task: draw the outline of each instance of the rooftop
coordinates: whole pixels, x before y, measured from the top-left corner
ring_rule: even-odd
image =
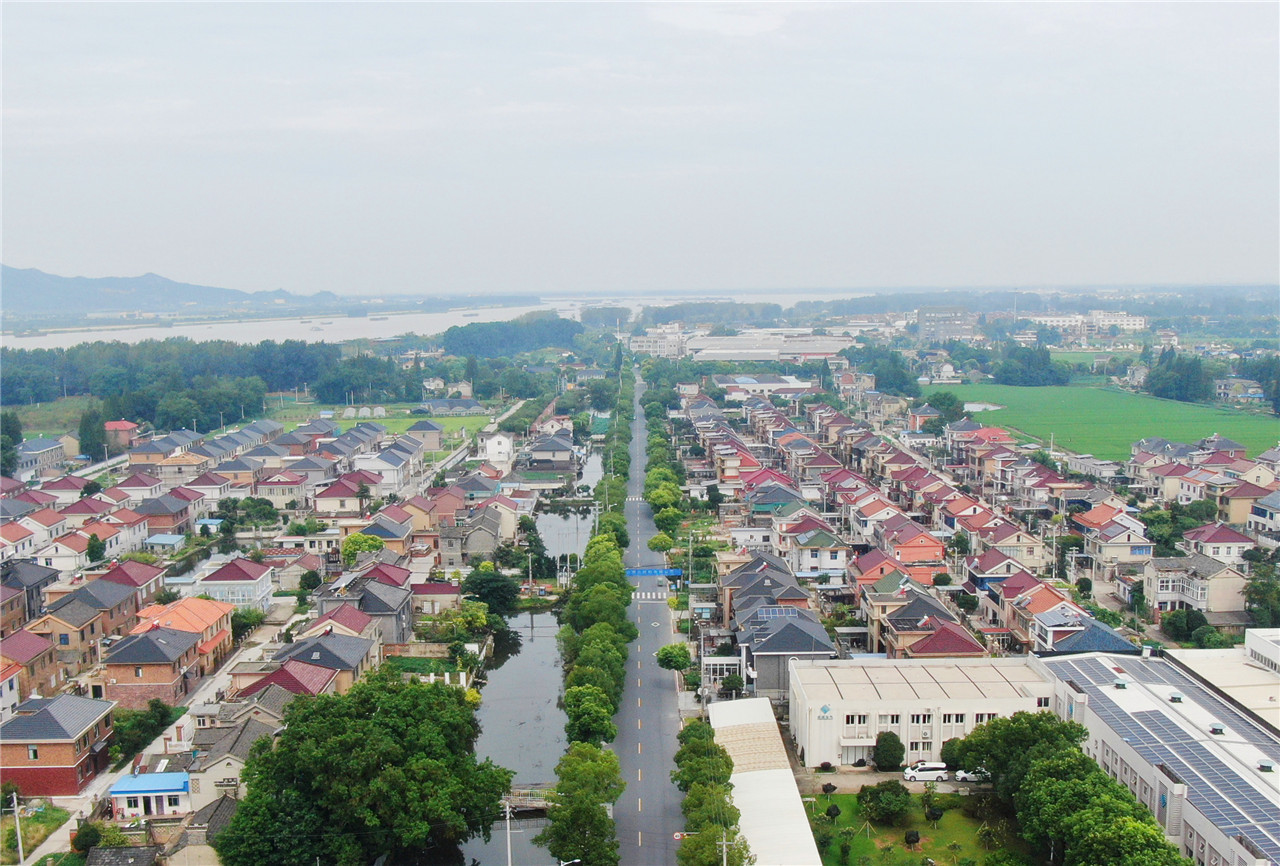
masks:
[[[1046,680],[1023,658],[997,659],[985,658],[934,660],[884,659],[868,658],[798,663],[792,675],[792,683],[804,690],[811,700],[824,701],[914,701],[989,700],[1048,695]]]

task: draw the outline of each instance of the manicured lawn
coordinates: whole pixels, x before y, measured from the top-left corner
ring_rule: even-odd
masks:
[[[69,819],[70,813],[66,810],[46,805],[42,808],[37,808],[33,815],[22,817],[21,824],[24,848],[24,853],[29,855],[54,831]],[[0,864],[14,864],[18,863],[16,841],[16,835],[12,835],[13,847],[9,846],[14,825],[14,820],[10,811],[0,822],[0,839],[3,839],[3,849],[0,853]]]
[[[1018,431],[1027,438],[1047,444],[1052,433],[1055,445],[1079,453],[1088,453],[1103,459],[1123,460],[1129,456],[1131,443],[1144,437],[1157,436],[1187,443],[1217,433],[1244,444],[1252,456],[1276,445],[1280,435],[1280,423],[1275,416],[1250,414],[1237,410],[1167,400],[1110,389],[1077,386],[1028,388],[996,385],[963,385],[928,388],[926,396],[941,391],[953,391],[963,402],[986,402],[1001,405],[1003,409],[973,413],[975,421]]]
[[[469,437],[490,422],[490,418],[501,414],[508,407],[497,407],[490,414],[454,417],[440,417],[408,414],[409,410],[416,407],[418,403],[390,404],[379,404],[388,412],[385,418],[345,419],[341,417],[346,406],[311,403],[293,403],[286,398],[282,407],[277,403],[274,407],[268,397],[268,416],[282,423],[290,430],[317,417],[322,410],[334,411],[334,420],[346,431],[362,420],[376,421],[394,434],[402,433],[420,420],[429,419],[444,427],[446,443],[458,432],[465,429]]]
[[[977,834],[982,822],[967,816],[960,807],[965,799],[959,795],[939,795],[939,803],[946,809],[936,829],[925,819],[919,795],[912,795],[914,807],[904,825],[890,827],[866,822],[854,794],[834,794],[829,799],[824,795],[818,795],[815,804],[808,804],[820,815],[832,802],[840,807],[841,813],[834,823],[836,834],[825,850],[819,850],[825,866],[840,866],[840,843],[847,839],[851,844],[848,864],[859,864],[861,856],[871,858],[871,862],[893,866],[918,866],[927,856],[940,864],[950,864],[967,857],[981,863],[985,855],[991,853],[979,844]],[[1008,833],[999,847],[1027,856],[1025,842]],[[910,852],[903,839],[908,830],[919,831],[921,842]],[[947,848],[952,842],[961,846],[954,851]]]

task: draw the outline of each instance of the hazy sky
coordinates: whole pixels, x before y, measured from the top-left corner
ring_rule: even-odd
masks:
[[[1280,5],[1273,3],[620,4],[20,3],[3,3],[3,262],[66,275],[160,275],[229,288],[352,293],[514,291],[615,293],[835,287],[1280,282]]]

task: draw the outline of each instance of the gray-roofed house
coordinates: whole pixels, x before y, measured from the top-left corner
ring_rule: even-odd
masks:
[[[337,672],[336,692],[343,695],[369,669],[380,663],[380,649],[374,640],[337,634],[326,634],[304,639],[282,647],[273,658],[276,663],[294,659],[313,665],[328,668]]]
[[[164,850],[163,846],[152,845],[109,847],[99,844],[90,850],[86,860],[86,866],[153,866],[158,863]]]
[[[178,704],[198,683],[201,677],[198,648],[202,635],[198,632],[181,631],[164,627],[156,627],[138,634],[130,635],[114,645],[104,659],[104,695],[127,709],[146,709],[149,699],[158,698],[171,706]]]
[[[735,635],[748,677],[744,679],[753,686],[756,697],[781,698],[789,692],[788,661],[793,658],[812,660],[836,657],[837,651],[825,629],[812,611],[796,607],[765,604],[752,610],[750,616],[738,621]]]
[[[17,783],[21,796],[76,796],[94,778],[109,767],[108,747],[114,735],[111,716],[115,702],[67,695],[32,699],[17,706],[15,716],[0,726],[0,773],[5,780]]]
[[[227,795],[241,799],[247,794],[241,775],[252,747],[259,739],[273,736],[282,726],[256,718],[248,718],[233,726],[206,729],[198,733],[196,756],[188,770],[191,786],[190,790],[192,807],[197,810],[216,801],[220,796]]]
[[[16,477],[21,481],[28,481],[46,474],[63,462],[66,458],[63,444],[56,439],[34,438],[22,441],[16,446],[17,458]]]

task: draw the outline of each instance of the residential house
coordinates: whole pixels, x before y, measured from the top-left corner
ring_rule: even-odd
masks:
[[[133,507],[145,500],[155,498],[164,494],[170,485],[166,486],[158,477],[144,472],[134,472],[114,486],[129,493],[129,501],[123,504],[127,507]]]
[[[19,522],[13,522],[0,525],[0,562],[12,559],[23,559],[28,558],[36,551],[36,533]]]
[[[162,482],[169,487],[178,486],[198,477],[210,469],[213,462],[210,458],[200,454],[193,450],[179,452],[164,458],[152,467]]]
[[[104,424],[108,444],[119,451],[127,451],[134,446],[139,428],[136,423],[125,420],[112,420]]]
[[[191,807],[198,810],[227,794],[240,801],[247,793],[242,775],[253,745],[260,739],[273,738],[281,726],[258,718],[249,717],[232,726],[209,728],[197,734],[195,757],[189,768]]]
[[[206,511],[216,510],[221,500],[231,497],[233,487],[231,479],[216,472],[206,472],[190,480],[183,486],[188,489],[203,494]]]
[[[36,548],[42,548],[59,536],[65,533],[69,528],[65,516],[54,510],[46,507],[33,511],[18,518],[17,522],[33,532]]]
[[[238,558],[230,561],[197,581],[197,588],[215,600],[231,604],[242,609],[254,609],[266,612],[270,607],[273,588],[274,570],[271,566],[254,562],[246,558]]]
[[[1147,563],[1142,575],[1144,597],[1153,610],[1166,611],[1189,608],[1204,612],[1210,624],[1233,631],[1241,631],[1246,620],[1244,592],[1246,576],[1235,567],[1199,553],[1192,553],[1185,557],[1153,558]]]
[[[200,676],[207,676],[217,669],[233,649],[231,617],[236,609],[232,604],[196,597],[188,597],[163,605],[149,605],[138,612],[139,624],[132,630],[135,635],[157,627],[196,634],[199,638],[197,649]]]
[[[373,493],[372,488],[367,485],[362,486],[345,479],[340,479],[315,493],[313,501],[315,513],[325,517],[355,517],[361,515],[367,502],[372,498]]]
[[[41,438],[31,438],[17,444],[17,463],[15,476],[19,481],[28,482],[40,478],[57,474],[57,468],[67,459],[62,443],[55,439]]]
[[[86,497],[58,510],[59,514],[64,518],[69,529],[76,529],[88,523],[97,521],[120,507],[94,497]]]
[[[307,662],[293,657],[280,663],[266,662],[263,669],[240,679],[233,676],[233,682],[238,689],[237,696],[244,699],[257,699],[266,693],[284,691],[295,696],[315,696],[323,694],[337,694],[340,671],[335,662],[323,653],[316,652],[317,658],[314,664],[309,653]],[[344,689],[349,689],[355,677],[343,677]],[[320,660],[329,662],[321,665]]]
[[[22,700],[19,684],[19,675],[22,669],[21,665],[11,662],[0,663],[0,725],[12,717]]]
[[[55,643],[47,638],[20,628],[0,639],[0,664],[7,668],[11,664],[19,664],[18,683],[20,695],[54,695],[60,682]]]
[[[789,692],[789,662],[796,660],[817,660],[835,658],[838,651],[813,611],[790,605],[770,604],[762,600],[760,604],[741,609],[735,621],[734,637],[743,661],[744,679],[757,697],[779,699]],[[717,663],[721,658],[704,656],[704,663]]]
[[[406,435],[415,438],[421,443],[424,450],[434,452],[443,450],[443,438],[444,428],[436,422],[425,419],[417,422],[408,428]]]
[[[40,485],[40,491],[54,496],[56,500],[55,508],[69,505],[83,498],[85,488],[90,484],[90,479],[74,475],[65,475],[60,477],[46,481]]]
[[[1213,498],[1218,508],[1218,520],[1224,523],[1242,526],[1247,524],[1254,504],[1273,493],[1273,489],[1248,482],[1238,482],[1218,492]]]
[[[891,659],[904,658],[980,658],[988,655],[987,649],[965,628],[957,622],[940,614],[933,614],[917,619],[912,615],[900,616],[896,614],[890,616],[887,622],[889,628],[884,632],[886,657]],[[907,613],[909,605],[897,613]]]
[[[193,518],[190,502],[168,494],[159,497],[145,500],[134,509],[139,514],[147,517],[151,533],[181,535],[191,531]]]
[[[110,765],[108,750],[114,736],[112,717],[114,702],[66,695],[49,698],[34,698],[18,705],[14,717],[0,726],[0,773],[6,781],[16,783],[23,797],[76,796],[100,773],[106,771]]]
[[[441,568],[448,570],[465,568],[473,556],[488,557],[494,552],[502,539],[500,515],[491,509],[486,509],[454,526],[443,526],[440,531]]]
[[[164,577],[167,571],[164,567],[137,561],[125,560],[113,566],[99,577],[98,579],[133,587],[137,593],[139,607],[149,605],[157,593],[164,589]]]
[[[1243,554],[1255,546],[1254,539],[1222,523],[1211,523],[1184,532],[1182,545],[1185,550],[1207,556],[1224,563],[1239,564],[1244,562]]]
[[[0,639],[5,637],[19,630],[27,620],[26,594],[18,587],[7,584],[0,584]]]
[[[376,567],[365,574],[347,574],[317,590],[315,594],[316,608],[321,618],[345,605],[352,606],[375,621],[383,642],[395,644],[405,643],[413,638],[413,592],[406,586],[394,584],[381,579]]]
[[[231,481],[233,488],[245,488],[251,491],[267,476],[268,471],[260,460],[248,457],[238,457],[218,463],[213,469],[216,474],[227,478]]]
[[[285,469],[270,475],[258,484],[257,495],[270,501],[276,509],[295,508],[305,508],[307,504],[307,493],[308,485],[306,476]]]
[[[369,669],[377,666],[381,659],[379,648],[374,642],[368,639],[330,633],[307,638],[285,646],[275,654],[274,660],[283,663],[289,660],[295,660],[336,671],[338,676],[333,689],[339,694],[345,694],[355,682]]]
[[[28,616],[35,616],[44,610],[44,589],[59,580],[60,573],[57,569],[39,564],[30,560],[12,560],[0,563],[0,584],[18,589],[26,595],[24,605]]]
[[[172,706],[177,704],[196,687],[201,677],[198,646],[201,642],[201,633],[180,630],[154,625],[141,632],[132,634],[113,645],[104,658],[104,696],[127,709],[146,709],[149,700],[157,698]]]
[[[451,583],[441,582],[411,583],[409,587],[412,593],[414,610],[419,613],[430,615],[436,615],[447,609],[456,609],[460,607],[461,595],[460,588]]]
[[[1251,532],[1276,534],[1280,532],[1280,490],[1259,499],[1251,505],[1247,527]]]
[[[148,817],[158,817],[184,815],[192,812],[189,774],[183,772],[153,772],[124,776],[111,787],[109,794],[115,819],[123,821]]]
[[[346,602],[333,608],[310,623],[301,626],[295,635],[299,639],[327,633],[335,633],[371,639],[379,643],[383,643],[379,626],[372,616],[360,610],[356,604]]]

